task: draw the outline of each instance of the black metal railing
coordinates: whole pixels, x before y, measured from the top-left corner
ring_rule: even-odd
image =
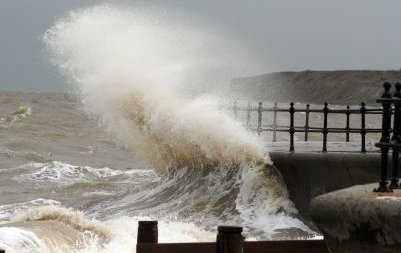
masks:
[[[381,152],[381,169],[379,187],[373,191],[378,192],[392,192],[392,189],[399,189],[400,187],[398,175],[399,165],[399,151],[401,147],[401,109],[400,111],[401,103],[401,83],[395,83],[395,90],[394,94],[391,94],[391,84],[386,82],[383,86],[384,88],[384,92],[381,98],[376,101],[382,104],[382,128],[380,141],[375,146],[380,148]],[[391,179],[389,184],[387,176],[389,149],[392,149],[392,172]],[[392,113],[394,115],[393,120],[393,132],[391,128]],[[390,139],[391,132],[393,133]]]
[[[350,106],[346,106],[346,109],[334,109],[329,107],[328,103],[324,104],[323,108],[319,109],[311,109],[310,104],[306,104],[306,108],[296,108],[292,101],[289,108],[279,108],[276,102],[272,107],[264,108],[262,102],[258,102],[258,107],[251,107],[250,103],[245,107],[241,107],[234,103],[233,109],[235,118],[238,119],[238,111],[245,111],[247,116],[246,119],[246,124],[249,129],[256,131],[259,135],[265,131],[272,132],[272,141],[277,142],[277,132],[288,132],[290,142],[289,144],[291,152],[295,150],[294,143],[294,137],[295,133],[304,133],[304,140],[306,143],[309,139],[309,133],[322,133],[322,152],[327,152],[327,142],[328,134],[333,133],[345,133],[345,142],[350,142],[350,134],[359,134],[361,138],[361,152],[366,152],[366,133],[381,133],[381,128],[366,128],[366,115],[371,114],[382,114],[382,108],[367,108],[363,101],[358,108],[351,109]],[[344,128],[334,127],[328,127],[328,119],[330,114],[344,114],[346,117],[345,126]],[[310,114],[312,113],[323,114],[323,127],[314,127],[310,126]],[[277,122],[277,113],[289,113],[289,117],[290,121],[288,126],[280,126]],[[262,125],[263,112],[273,112],[272,123],[271,125]],[[296,126],[294,118],[296,113],[305,113],[305,122],[303,126]],[[350,117],[354,114],[360,115],[360,128],[355,128],[350,126]],[[257,112],[257,126],[255,127],[251,126],[250,119],[253,112]]]

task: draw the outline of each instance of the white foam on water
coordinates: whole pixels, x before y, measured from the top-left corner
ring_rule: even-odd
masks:
[[[37,199],[32,200],[25,202],[8,204],[0,206],[0,224],[5,222],[9,220],[17,214],[20,213],[24,212],[30,209],[31,208],[43,206],[52,205],[59,206],[61,203],[58,201],[50,199],[39,198]]]
[[[254,167],[244,167],[239,182],[241,185],[236,201],[236,208],[239,212],[244,224],[250,225],[263,231],[268,235],[274,235],[275,231],[279,229],[292,228],[299,228],[308,232],[313,233],[308,226],[298,219],[293,216],[299,213],[293,204],[289,199],[289,194],[279,172],[273,167],[268,169],[260,166]]]
[[[103,223],[85,218],[84,213],[60,207],[50,206],[44,206],[39,208],[34,208],[20,214],[13,218],[10,223],[4,224],[0,228],[0,248],[6,249],[9,252],[30,252],[34,253],[38,252],[50,252],[54,253],[63,252],[80,252],[78,253],[111,252],[130,253],[135,252],[137,232],[137,224],[139,220],[149,220],[149,217],[121,217],[106,221]],[[175,221],[165,221],[161,220],[158,225],[160,242],[188,242],[211,241],[215,240],[215,234],[204,230],[195,224]]]
[[[28,106],[20,106],[17,111],[14,112],[13,115],[19,118],[25,118],[32,114],[32,108]]]
[[[32,109],[30,106],[24,105],[25,106],[20,106],[16,111],[9,115],[4,117],[0,117],[0,127],[4,127],[5,128],[10,127],[13,123],[17,122],[22,119],[26,118],[32,114]]]
[[[105,222],[111,230],[112,236],[111,234],[110,242],[102,246],[95,242],[94,242],[86,248],[79,250],[78,253],[92,253],[96,252],[103,253],[116,252],[127,253],[136,252],[137,224],[138,220],[148,220],[150,217],[123,217]],[[164,242],[201,242],[214,241],[216,234],[204,230],[198,226],[192,223],[187,223],[175,221],[159,221],[158,225],[159,231],[159,242],[163,243]]]
[[[56,206],[52,205],[34,208],[19,214],[14,217],[10,222],[25,222],[23,223],[34,221],[58,221],[68,225],[79,231],[92,231],[103,238],[109,238],[109,232],[107,228],[103,224],[99,222],[94,220],[90,220],[86,219],[83,212],[77,211]]]
[[[109,242],[110,238],[110,230],[103,224],[98,221],[87,219],[82,212],[51,205],[33,208],[18,214],[0,228],[3,233],[0,233],[0,245],[12,252],[74,252],[80,249],[86,248],[90,245],[96,243],[101,247]]]
[[[136,174],[145,174],[144,170],[123,170],[111,169],[106,167],[102,168],[96,168],[88,166],[78,166],[58,161],[54,161],[46,163],[29,163],[16,168],[8,169],[9,170],[22,170],[27,171],[11,178],[18,182],[31,182],[40,187],[46,188],[50,185],[66,186],[78,182],[89,182],[98,179],[124,175],[128,178],[132,177]],[[154,173],[153,171],[147,171],[148,175]]]
[[[0,248],[5,250],[8,253],[31,253],[38,252],[49,253],[54,252],[49,249],[41,239],[36,236],[33,232],[18,228],[12,227],[0,227]]]

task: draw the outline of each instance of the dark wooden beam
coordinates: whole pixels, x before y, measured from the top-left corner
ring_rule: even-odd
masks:
[[[326,242],[323,240],[292,240],[290,241],[253,241],[244,243],[244,253],[328,253]],[[161,243],[157,244],[147,243],[137,244],[137,253],[216,253],[215,242],[206,243]]]

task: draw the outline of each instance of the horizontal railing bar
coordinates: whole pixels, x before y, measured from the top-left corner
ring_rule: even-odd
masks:
[[[333,128],[327,128],[328,133],[361,133],[361,129],[358,128],[356,129]],[[324,129],[325,128],[311,128],[307,129],[303,127],[296,127],[294,128],[295,132],[303,132],[318,133],[322,133]],[[261,128],[260,131],[268,131],[285,132],[289,132],[289,127],[287,128],[275,128],[277,129],[269,128]],[[366,134],[367,133],[380,133],[382,129],[365,129]],[[255,128],[247,128],[252,131],[257,131],[258,129],[254,127]]]
[[[359,114],[361,113],[360,109],[352,109],[346,110],[348,109],[330,109],[329,107],[328,113],[332,113],[337,114],[335,113],[342,114],[348,114],[346,113],[355,114]],[[269,112],[289,112],[289,109],[283,108],[262,108],[263,113],[264,112],[268,111]],[[319,113],[323,113],[323,109],[299,109],[295,108],[295,112],[300,112]],[[373,108],[369,109],[366,109],[366,114],[381,114],[382,110],[381,108]],[[258,108],[245,108],[237,107],[236,110],[239,111],[258,111]]]
[[[298,126],[294,126],[295,129],[299,129],[318,130],[322,130],[325,128],[321,127],[312,127]],[[341,128],[331,127],[333,128],[328,128],[326,129],[333,130],[340,130],[349,131],[347,130],[354,131],[359,131],[362,129],[360,128]],[[381,131],[381,128],[365,128],[366,131]],[[280,129],[287,129],[287,130],[291,127],[289,126],[276,126],[275,130]],[[272,125],[263,125],[262,129],[274,129]],[[255,126],[250,126],[252,127],[248,127],[248,129],[257,129],[257,127]]]
[[[316,133],[321,133],[324,131],[320,130],[315,129],[317,130],[313,130],[299,129],[295,129],[295,132],[301,132]]]

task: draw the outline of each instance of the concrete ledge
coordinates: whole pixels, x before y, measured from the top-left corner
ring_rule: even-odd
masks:
[[[317,197],[312,200],[310,207],[310,215],[314,223],[322,232],[328,245],[330,253],[344,253],[348,252],[357,253],[374,253],[378,252],[385,253],[401,252],[401,190],[398,190],[393,193],[374,193],[371,191],[379,185],[377,184],[367,184],[369,185],[356,186],[326,194]]]
[[[275,166],[282,174],[285,182],[290,193],[290,198],[304,217],[309,217],[309,204],[313,197],[329,192],[356,185],[375,182],[379,179],[380,171],[380,153],[293,153],[287,152],[271,152],[270,155]]]

